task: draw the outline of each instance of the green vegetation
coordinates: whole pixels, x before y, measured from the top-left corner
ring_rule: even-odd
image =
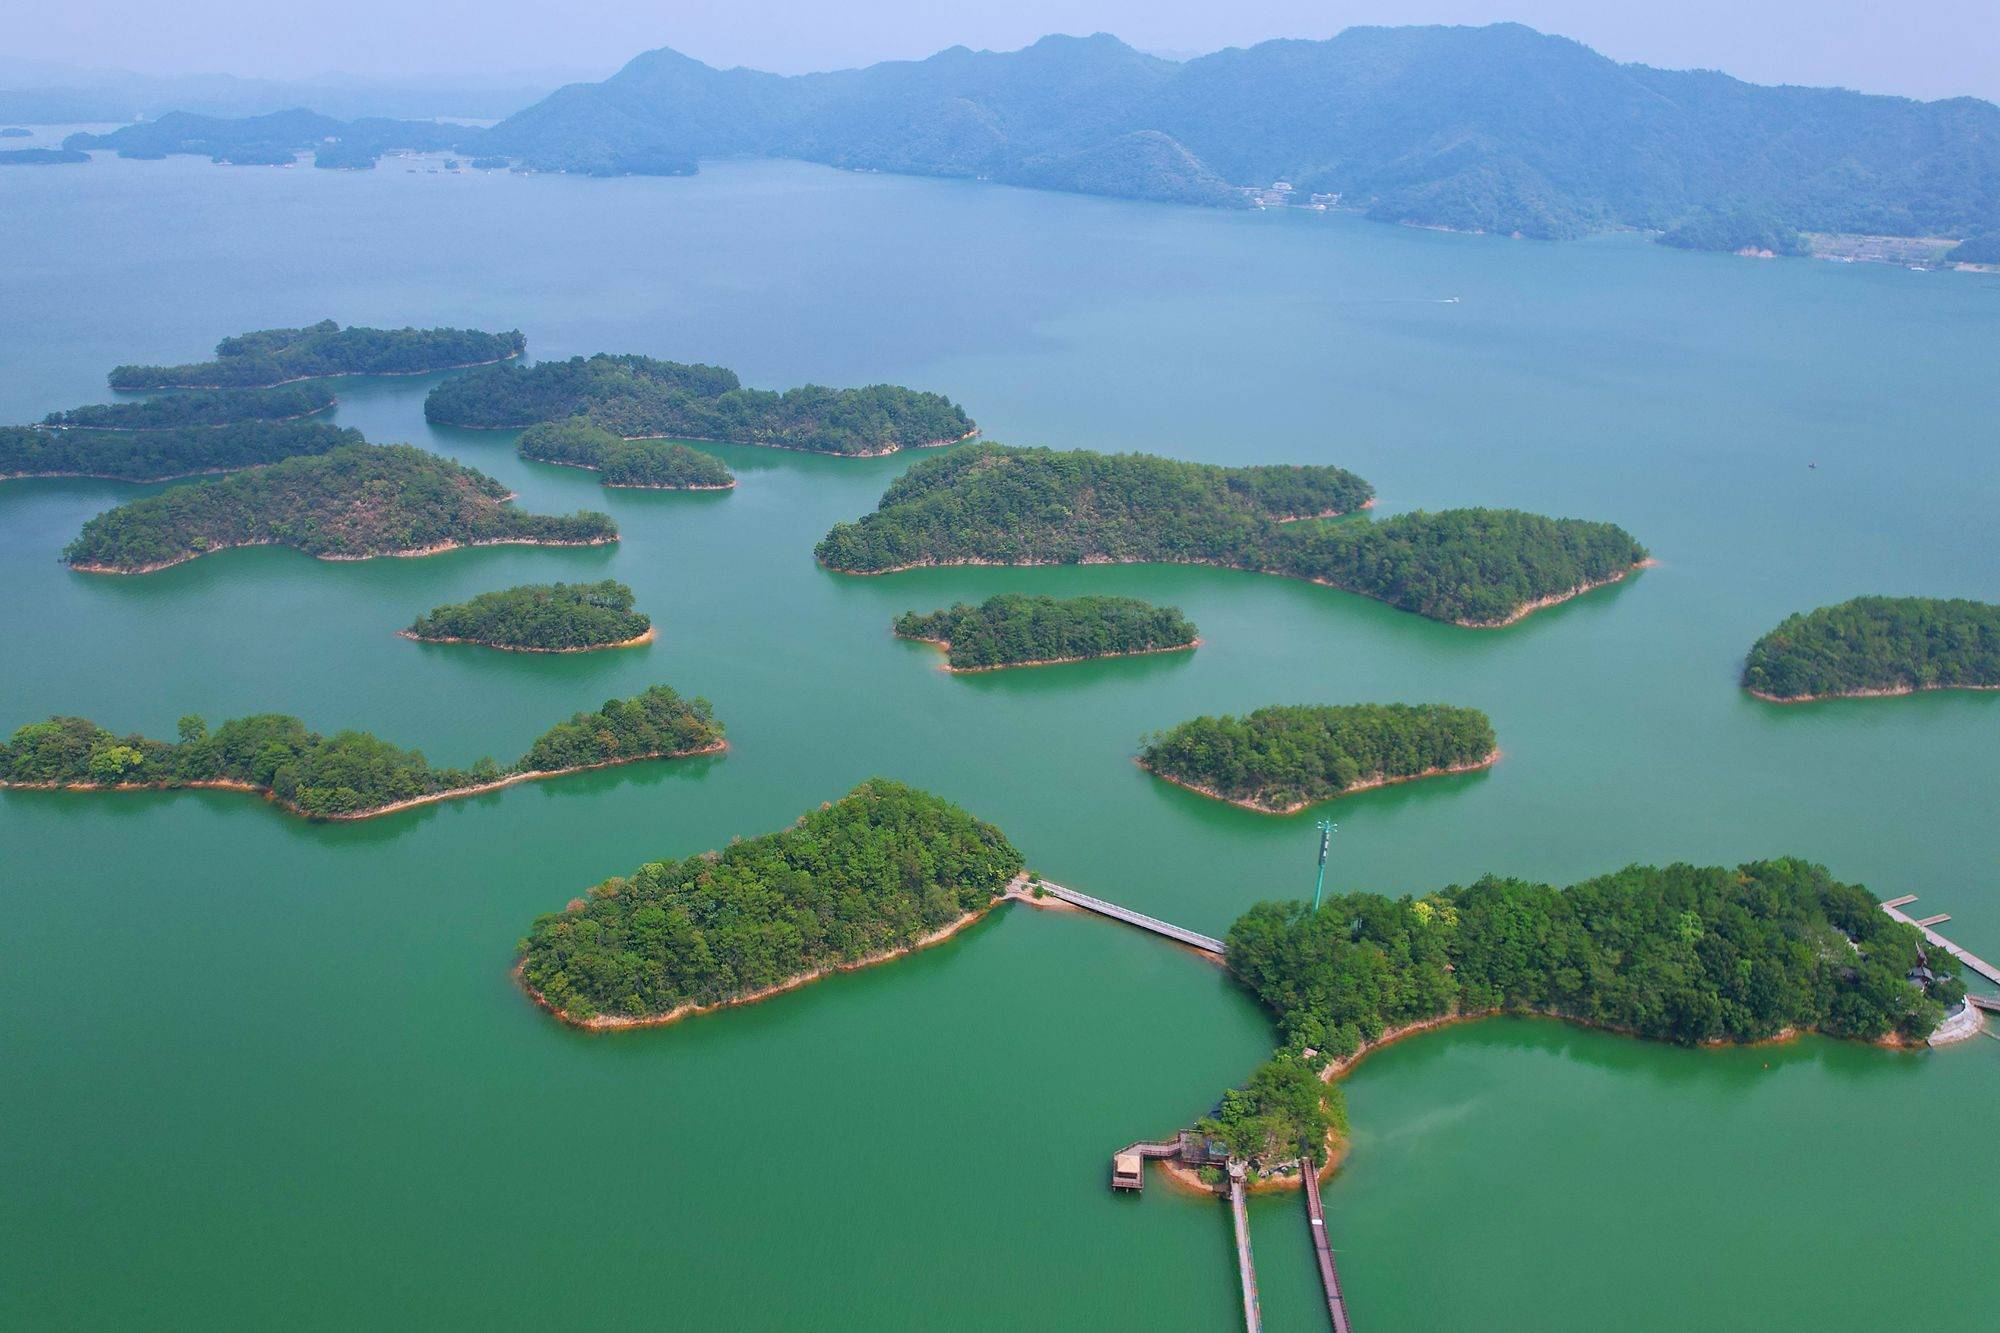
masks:
[[[110,386],[120,390],[179,388],[241,388],[282,385],[291,381],[342,375],[394,375],[417,374],[499,361],[519,355],[526,344],[519,330],[499,334],[452,328],[388,330],[355,326],[344,328],[328,320],[303,328],[261,330],[221,340],[214,361],[178,366],[119,365],[109,376]]]
[[[1961,599],[1949,600],[1914,597],[1865,597],[1791,616],[1756,642],[1749,654],[1743,674],[1743,686],[1761,697],[1790,701],[1842,695],[1902,694],[1920,690],[1951,688],[2000,688],[2000,605]]]
[[[481,594],[465,603],[439,606],[419,618],[404,632],[410,638],[433,641],[461,641],[511,649],[537,651],[578,651],[624,644],[650,633],[651,618],[634,610],[634,592],[624,584],[607,580],[589,584],[531,584]]]
[[[52,427],[115,430],[153,430],[200,426],[216,426],[253,421],[276,422],[293,420],[323,412],[337,401],[331,387],[312,383],[267,388],[210,390],[168,394],[140,401],[85,406],[47,415],[42,424]]]
[[[1313,1163],[1324,1163],[1329,1136],[1344,1137],[1348,1129],[1344,1096],[1339,1088],[1323,1081],[1308,1063],[1294,1054],[1280,1053],[1254,1071],[1243,1087],[1226,1092],[1213,1115],[1197,1122],[1197,1130],[1225,1143],[1233,1156],[1265,1169],[1305,1159]]]
[[[1698,215],[1663,233],[1659,238],[1661,244],[1689,250],[1769,252],[1778,256],[1800,256],[1809,253],[1809,247],[1796,229],[1779,224],[1754,211],[1737,209]]]
[[[227,472],[301,456],[322,455],[340,447],[365,443],[361,432],[315,421],[259,422],[153,430],[46,429],[29,427],[0,427],[0,477],[81,475],[137,482],[155,482],[202,474]]]
[[[1289,522],[1293,517],[1350,514],[1371,499],[1372,489],[1354,474],[1332,467],[1223,468],[1136,454],[1109,455],[985,444],[919,463],[888,487],[875,512],[833,528],[815,549],[820,563],[839,571],[871,574],[924,565],[1070,563],[1108,560],[1207,564],[1306,579],[1369,596],[1435,619],[1470,625],[1502,624],[1539,606],[1621,577],[1646,557],[1644,549],[1617,525],[1485,509],[1403,514],[1382,522]]]
[[[1952,249],[1946,257],[1951,261],[1957,263],[2000,265],[2000,229],[1973,236]]]
[[[998,830],[937,797],[899,783],[872,778],[839,800],[810,812],[785,831],[732,842],[720,851],[641,866],[631,877],[609,879],[559,913],[540,917],[521,946],[523,980],[557,1014],[572,1022],[665,1019],[688,1006],[725,1004],[782,985],[910,947],[988,906],[1020,868],[1023,859]]]
[[[507,489],[482,473],[413,447],[352,444],[315,456],[293,458],[222,479],[178,487],[117,507],[90,519],[62,556],[72,566],[102,572],[144,573],[236,545],[284,544],[321,558],[353,559],[392,554],[416,554],[468,545],[515,543],[549,545],[600,544],[616,540],[616,528],[609,516],[584,510],[565,517],[525,514],[506,505]]]
[[[1139,758],[1148,771],[1246,807],[1272,813],[1288,813],[1352,789],[1488,764],[1498,752],[1491,720],[1480,710],[1442,705],[1365,704],[1341,706],[1276,706],[1259,709],[1242,718],[1202,716],[1145,739]]]
[[[518,448],[523,458],[596,471],[604,486],[662,489],[727,489],[736,482],[722,461],[682,443],[648,439],[628,441],[592,423],[589,419],[578,416],[532,426],[522,433]]]
[[[973,431],[973,423],[958,406],[942,396],[889,385],[837,390],[811,384],[781,393],[742,388],[734,372],[714,366],[663,361],[642,355],[600,355],[526,367],[511,365],[484,368],[439,384],[425,400],[426,419],[441,425],[482,428],[514,428],[578,417],[618,437],[701,439],[847,455],[868,455],[953,441]]]
[[[89,153],[66,147],[61,149],[36,148],[0,150],[0,166],[13,165],[34,166],[86,163],[90,160]]]
[[[955,670],[971,670],[1149,652],[1193,646],[1198,632],[1176,607],[1156,607],[1134,598],[1089,596],[1066,599],[1003,593],[975,607],[963,603],[927,614],[912,611],[898,618],[893,629],[900,636],[943,643],[948,649],[948,665]]]
[[[1343,1060],[1395,1028],[1458,1014],[1541,1013],[1677,1044],[1760,1041],[1798,1030],[1864,1040],[1922,1041],[1963,993],[1951,956],[1925,945],[1917,929],[1887,917],[1864,888],[1835,881],[1822,866],[1780,858],[1736,867],[1635,866],[1566,888],[1492,877],[1415,899],[1356,892],[1330,897],[1316,914],[1303,903],[1262,902],[1240,917],[1227,933],[1229,966],[1277,1016],[1284,1050]],[[1921,989],[1905,978],[1924,960],[1935,978]]]
[[[316,165],[372,166],[376,157],[391,149],[434,151],[449,149],[472,133],[461,126],[430,120],[402,120],[371,116],[346,121],[300,108],[237,119],[172,110],[102,134],[79,132],[64,140],[66,149],[102,148],[115,150],[121,157],[154,159],[176,154],[191,154],[234,165],[286,165],[303,152],[314,152]]]
[[[201,717],[182,717],[174,743],[134,735],[119,737],[83,717],[60,717],[22,727],[0,749],[0,785],[68,788],[238,786],[260,791],[287,809],[313,818],[357,818],[406,803],[459,795],[514,779],[543,776],[584,767],[677,756],[718,747],[723,733],[705,699],[686,699],[660,684],[631,699],[610,701],[595,713],[580,713],[544,734],[519,761],[503,769],[486,757],[466,769],[433,767],[419,751],[403,749],[365,732],[314,733],[297,718],[269,713],[228,721],[211,731]]]

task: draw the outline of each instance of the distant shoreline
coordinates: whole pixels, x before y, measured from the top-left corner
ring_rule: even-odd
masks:
[[[441,542],[425,547],[354,555],[335,553],[302,553],[327,562],[356,562],[374,559],[420,558],[460,549],[510,545],[557,547],[584,547],[616,544],[620,536],[613,534],[608,536],[578,540],[520,537]],[[68,568],[83,573],[110,575],[142,575],[160,571],[206,556],[229,550],[255,547],[286,546],[298,551],[299,547],[269,539],[226,543],[183,555],[170,560],[132,567],[85,563],[71,563]]]
[[[946,447],[974,438],[981,433],[981,428],[975,427],[960,436],[929,441],[908,445],[894,445],[884,448],[850,452],[812,449],[791,445],[680,434],[653,434],[617,437],[626,442],[663,440],[718,444],[734,447],[773,449],[824,457],[847,458],[872,458],[889,456],[907,449],[926,449]],[[519,425],[465,425],[441,422],[429,423],[452,429],[497,431],[530,429],[535,426],[548,423],[538,420]]]
[[[415,634],[406,629],[396,631],[397,636],[416,642],[425,643],[479,646],[502,651],[551,654],[565,654],[612,650],[640,646],[654,641],[657,636],[657,626],[650,626],[643,634],[627,640],[582,646],[553,648],[500,643],[493,641],[460,637],[434,637]]]
[[[499,358],[406,371],[335,371],[316,374],[300,375],[274,381],[249,384],[210,384],[159,382],[145,385],[109,386],[113,392],[140,393],[179,389],[213,390],[269,388],[320,379],[355,377],[383,378],[398,377],[413,377],[498,364],[520,357],[524,352],[517,351]]]
[[[1773,695],[1745,686],[1745,692],[1758,699],[1779,705],[1800,704],[1845,699],[1903,697],[1920,693],[1953,690],[1977,692],[2000,691],[2000,684],[1939,684],[1882,688],[1870,688],[1821,694],[1790,696]]]

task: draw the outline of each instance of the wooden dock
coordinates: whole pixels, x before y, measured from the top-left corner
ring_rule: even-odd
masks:
[[[1018,879],[1009,889],[1010,896],[1031,898],[1037,887],[1049,896],[1076,907],[1147,931],[1221,959],[1226,955],[1226,946],[1222,941],[1046,880],[1036,884]]]
[[[1351,1333],[1351,1327],[1327,1230],[1320,1192],[1317,1170],[1309,1160],[1301,1160],[1299,1164],[1302,1175],[1309,1227],[1334,1333]]]
[[[1245,1200],[1244,1169],[1242,1163],[1232,1163],[1230,1170],[1230,1205],[1234,1230],[1246,1333],[1261,1333],[1261,1318]]]
[[[1947,915],[1934,916],[1920,921],[1899,909],[1916,899],[1917,895],[1911,894],[1880,903],[1881,909],[1892,918],[1917,927],[1929,942],[1944,950],[1958,961],[1968,970],[1995,984],[2000,986],[2000,966],[1974,955],[1931,929],[1931,924],[1949,919]]]

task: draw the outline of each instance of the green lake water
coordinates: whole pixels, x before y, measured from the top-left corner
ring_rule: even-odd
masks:
[[[1628,238],[1550,245],[1435,234],[1318,215],[1228,214],[768,163],[716,163],[686,181],[231,169],[180,159],[8,173],[0,188],[0,422],[100,399],[114,362],[192,360],[225,333],[312,320],[522,327],[536,356],[627,350],[734,366],[750,384],[899,382],[951,393],[998,439],[1247,462],[1339,462],[1377,484],[1382,511],[1486,503],[1622,522],[1662,561],[1638,577],[1496,633],[1456,629],[1300,582],[1177,567],[930,571],[859,580],[817,570],[809,548],[909,464],[718,447],[741,483],[721,496],[603,491],[589,474],[520,461],[511,434],[427,429],[423,378],[341,382],[338,421],[477,465],[540,510],[609,509],[625,541],[595,550],[490,549],[348,565],[250,549],[127,580],[69,573],[55,556],[87,517],[143,489],[81,480],[0,483],[0,728],[67,711],[160,735],[183,713],[296,712],[323,730],[358,725],[452,763],[515,755],[551,721],[660,680],[712,700],[733,741],[727,756],[586,774],[351,825],[313,825],[233,793],[0,796],[0,1326],[1229,1327],[1237,1302],[1226,1209],[1164,1189],[1110,1198],[1109,1151],[1186,1123],[1269,1050],[1267,1018],[1212,965],[1106,922],[1009,907],[941,948],[752,1007],[652,1032],[586,1037],[535,1011],[507,977],[527,924],[605,876],[776,828],[874,773],[927,786],[1000,825],[1048,876],[1215,934],[1254,900],[1311,892],[1314,816],[1263,818],[1155,782],[1129,762],[1139,736],[1191,716],[1280,702],[1443,701],[1487,709],[1506,755],[1494,770],[1343,799],[1332,882],[1401,893],[1500,872],[1565,882],[1630,863],[1804,854],[1887,896],[1913,892],[1974,950],[2000,954],[2000,694],[1767,707],[1734,686],[1747,645],[1787,613],[1866,592],[2000,597],[2000,279],[1674,253]],[[1352,1310],[1362,1328],[1880,1327],[1985,1321],[2000,1296],[1989,1208],[2000,1187],[2000,1044],[1909,1054],[1834,1043],[1691,1053],[1534,1021],[1490,1021],[1395,1045],[1348,1080],[1355,1146],[1326,1197]],[[954,679],[888,629],[895,613],[1008,590],[1125,593],[1182,606],[1208,641],[1195,653]],[[631,584],[661,635],[642,650],[547,659],[405,642],[392,632],[432,605],[521,581],[613,577]],[[1251,1206],[1268,1326],[1324,1327],[1302,1212],[1291,1195]]]

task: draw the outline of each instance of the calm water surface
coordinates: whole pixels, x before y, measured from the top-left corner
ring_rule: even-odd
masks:
[[[0,1324],[23,1326],[679,1325],[721,1327],[1225,1327],[1236,1315],[1226,1212],[1162,1189],[1113,1200],[1103,1186],[1111,1148],[1185,1123],[1268,1051],[1269,1023],[1215,968],[1099,922],[1013,909],[923,956],[699,1023],[605,1039],[563,1030],[521,999],[506,972],[527,924],[603,876],[774,828],[876,772],[930,787],[1000,824],[1048,875],[1216,933],[1254,900],[1310,890],[1312,818],[1260,818],[1156,783],[1128,762],[1139,735],[1193,715],[1291,701],[1438,700],[1486,708],[1507,755],[1494,771],[1343,800],[1335,877],[1344,886],[1418,892],[1492,871],[1566,881],[1634,862],[1806,854],[1886,895],[1914,891],[1973,948],[2000,949],[2000,694],[1769,708],[1733,688],[1746,646],[1785,613],[1864,592],[1999,597],[2000,279],[1676,254],[1625,239],[1541,246],[1312,217],[1230,215],[779,164],[715,164],[690,181],[224,169],[188,159],[8,173],[0,189],[0,421],[97,400],[114,362],[192,360],[224,333],[313,320],[521,327],[539,356],[627,350],[735,366],[754,385],[896,381],[950,392],[999,440],[1353,467],[1379,486],[1383,511],[1486,502],[1623,522],[1662,566],[1502,633],[1455,630],[1333,591],[1244,574],[1158,567],[925,572],[861,581],[816,570],[811,541],[869,506],[909,459],[843,460],[717,447],[742,480],[727,496],[625,494],[515,456],[512,435],[427,429],[421,379],[344,382],[337,420],[481,467],[538,509],[608,508],[626,536],[609,550],[492,549],[353,565],[250,549],[132,580],[70,574],[54,557],[85,519],[142,489],[77,480],[0,484],[0,727],[67,711],[162,735],[181,713],[297,712],[319,727],[362,726],[452,763],[514,755],[556,718],[661,680],[712,699],[734,742],[727,757],[586,775],[348,826],[313,826],[232,794],[1,795]],[[2000,1045],[1902,1055],[1828,1042],[1712,1054],[1514,1020],[1462,1027],[1381,1052],[1350,1080],[1356,1146],[1327,1196],[1353,1310],[1366,1328],[1881,1327],[1988,1317],[2000,1290],[1984,1207],[2000,1189]],[[1196,653],[958,679],[887,630],[894,613],[1007,590],[1125,593],[1181,605],[1208,639]],[[552,660],[408,643],[392,632],[429,606],[520,581],[613,576],[631,584],[661,630],[648,649]],[[1252,1206],[1269,1326],[1314,1328],[1318,1287],[1295,1199]]]

